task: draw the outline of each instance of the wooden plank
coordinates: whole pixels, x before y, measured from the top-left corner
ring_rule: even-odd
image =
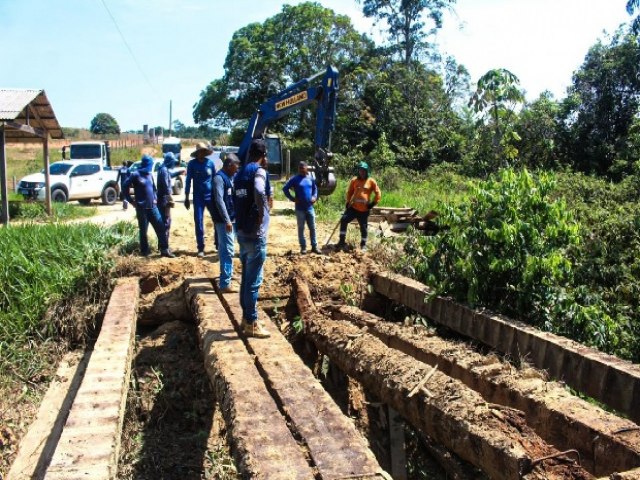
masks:
[[[137,278],[126,278],[118,280],[110,299],[99,335],[88,363],[87,369],[68,417],[53,457],[44,477],[48,480],[68,480],[76,478],[90,478],[94,480],[106,480],[116,477],[122,426],[125,408],[135,336],[139,287]]]
[[[52,457],[85,372],[88,360],[88,355],[83,355],[77,352],[70,352],[61,361],[54,377],[40,405],[37,416],[22,439],[15,459],[7,475],[7,480],[30,480],[36,478],[42,478]]]
[[[188,278],[185,282],[185,297],[198,326],[199,335],[207,372],[216,393],[216,400],[220,406],[226,424],[232,452],[239,470],[244,478],[257,479],[292,480],[313,479],[314,473],[301,449],[292,435],[258,371],[252,358],[236,331],[209,280]]]
[[[412,279],[391,273],[381,272],[373,275],[372,280],[374,288],[377,292],[414,310],[437,322],[471,338],[475,339],[505,354],[525,358],[538,368],[547,370],[557,379],[582,392],[627,415],[636,423],[640,422],[640,366],[603,353],[563,337],[539,330],[522,322],[488,312],[473,310],[444,297],[432,297],[428,287]]]
[[[311,457],[322,479],[332,479],[362,477],[374,478],[383,472],[366,441],[360,434],[351,420],[347,418],[296,353],[275,325],[263,311],[259,310],[260,319],[265,324],[272,335],[268,340],[247,338],[248,344],[273,393],[307,446]],[[242,312],[237,294],[224,294],[222,299],[237,329],[242,318]]]

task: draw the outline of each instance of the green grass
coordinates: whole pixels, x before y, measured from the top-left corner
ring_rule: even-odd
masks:
[[[81,292],[86,285],[109,272],[115,264],[114,246],[133,243],[135,236],[135,229],[131,224],[121,223],[108,228],[90,224],[68,225],[63,224],[23,225],[0,229],[0,371],[9,368],[13,371],[24,372],[37,370],[39,362],[37,344],[57,338],[58,332],[54,320],[45,320],[44,313],[57,302]]]
[[[31,220],[41,222],[56,222],[62,220],[66,220],[89,217],[95,215],[97,211],[96,207],[82,206],[71,203],[60,203],[56,202],[52,203],[52,216],[47,216],[44,204],[39,202],[35,202],[15,200],[15,195],[10,204],[10,218],[13,220]]]

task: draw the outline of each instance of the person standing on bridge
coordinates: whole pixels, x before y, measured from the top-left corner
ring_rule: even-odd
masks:
[[[340,226],[339,241],[337,245],[337,249],[344,249],[346,245],[345,241],[346,237],[348,224],[355,218],[359,222],[361,236],[360,249],[364,252],[367,248],[368,224],[369,211],[378,204],[381,198],[381,192],[375,180],[369,177],[369,165],[365,162],[358,163],[358,171],[357,176],[352,179],[348,188],[346,196],[346,208],[340,220]],[[373,200],[371,200],[371,194],[375,194]]]
[[[305,224],[307,224],[309,229],[311,247],[311,251],[316,254],[321,253],[317,246],[315,216],[314,205],[318,197],[318,191],[315,179],[309,174],[307,162],[301,161],[298,166],[298,174],[289,179],[283,187],[283,191],[286,197],[295,203],[295,210],[297,222],[298,236],[301,254],[307,253],[304,231]],[[295,195],[290,194],[292,188]]]
[[[169,248],[168,242],[161,216],[157,206],[156,187],[153,178],[153,160],[150,156],[145,154],[141,159],[141,167],[136,171],[131,173],[129,177],[125,182],[123,187],[127,200],[135,206],[139,229],[139,237],[141,256],[149,256],[150,250],[147,235],[148,226],[150,222],[154,229],[158,239],[159,248],[162,256],[172,258],[175,256]],[[131,198],[130,190],[133,185],[135,201]]]
[[[164,225],[167,241],[169,243],[171,223],[171,209],[174,205],[172,194],[171,180],[172,176],[170,171],[175,165],[177,160],[173,152],[168,152],[164,154],[164,161],[158,170],[157,175],[157,202],[159,211]]]
[[[215,174],[215,165],[213,161],[206,157],[214,152],[211,147],[201,142],[196,144],[196,150],[191,154],[192,160],[188,161],[185,183],[185,197],[184,204],[188,211],[191,205],[189,198],[191,187],[191,183],[193,180],[193,192],[194,212],[195,232],[198,252],[197,257],[204,257],[205,242],[204,241],[204,210],[207,209],[213,219],[213,203],[212,199],[213,183],[213,178]]]
[[[233,263],[235,236],[235,213],[233,197],[233,183],[234,177],[240,166],[240,159],[233,153],[229,153],[224,160],[222,168],[214,175],[214,202],[213,217],[216,236],[218,240],[218,247],[220,266],[219,288],[222,293],[233,293],[238,291],[231,286],[233,271]]]
[[[258,338],[266,338],[271,335],[258,320],[257,304],[259,291],[263,278],[263,268],[266,257],[266,246],[270,215],[267,164],[268,165],[266,143],[262,140],[256,139],[251,142],[249,149],[247,162],[238,173],[235,179],[234,204],[236,219],[237,236],[240,247],[240,258],[242,267],[240,291],[240,301],[243,313],[242,328],[245,335]]]

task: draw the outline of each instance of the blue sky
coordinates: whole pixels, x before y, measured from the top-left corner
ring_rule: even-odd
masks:
[[[235,31],[251,22],[261,22],[279,12],[284,3],[297,4],[301,1],[242,0],[0,0],[0,46],[3,52],[0,69],[0,88],[44,88],[61,124],[66,127],[88,127],[95,113],[106,112],[114,116],[123,130],[141,129],[143,124],[169,126],[169,100],[173,101],[173,118],[192,126],[192,107],[210,80],[221,77],[229,40]],[[558,98],[563,97],[573,72],[580,66],[589,47],[630,19],[625,10],[626,0],[458,0],[454,13],[446,15],[444,27],[437,37],[440,48],[468,68],[474,82],[490,68],[507,68],[519,77],[528,99],[534,99],[542,90],[550,90]],[[354,0],[318,0],[322,5],[349,16],[357,29],[379,40],[381,30],[361,15],[361,6]],[[256,99],[257,105],[265,99]]]

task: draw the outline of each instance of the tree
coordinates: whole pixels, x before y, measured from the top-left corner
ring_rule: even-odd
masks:
[[[628,0],[626,5],[626,9],[629,15],[635,15],[636,11],[640,10],[640,0]],[[640,13],[632,20],[631,29],[634,34],[638,35],[640,32]]]
[[[599,42],[590,49],[581,67],[574,73],[573,83],[563,104],[563,119],[566,129],[562,145],[564,155],[571,161],[578,170],[590,173],[611,174],[610,169],[628,147],[630,130],[638,114],[640,103],[640,47],[635,36],[618,31],[613,37],[609,45]]]
[[[114,117],[107,113],[98,113],[92,120],[90,125],[90,129],[91,133],[96,134],[120,134],[120,128],[117,122]]]
[[[493,133],[492,143],[497,165],[506,166],[517,156],[518,152],[513,143],[519,140],[519,136],[512,127],[515,119],[515,109],[519,103],[524,102],[524,96],[518,87],[519,79],[507,69],[491,69],[478,80],[476,91],[470,100],[469,105],[486,120]]]
[[[367,110],[374,119],[373,139],[379,138],[384,133],[391,148],[396,154],[397,162],[402,166],[413,169],[422,170],[433,164],[447,161],[454,162],[459,160],[462,137],[460,133],[460,120],[451,107],[451,99],[445,94],[442,77],[420,64],[407,67],[402,63],[395,63],[381,71],[367,83],[364,94],[364,101],[367,106]]]
[[[348,71],[355,67],[373,46],[372,42],[353,28],[349,17],[340,15],[314,2],[306,2],[295,6],[284,5],[281,12],[262,23],[252,23],[235,32],[229,45],[224,67],[226,72],[222,78],[214,80],[201,92],[199,101],[194,107],[194,119],[197,124],[211,120],[217,125],[232,126],[237,122],[248,120],[258,106],[293,82],[301,80],[326,69],[327,64],[339,65],[341,77],[341,96],[347,95],[350,88]],[[312,110],[302,109],[272,126],[273,130],[307,136],[312,126]]]
[[[549,169],[557,168],[560,163],[559,153],[557,148],[558,140],[562,127],[560,119],[561,110],[559,102],[555,101],[551,92],[545,91],[534,101],[524,106],[520,114],[515,127],[521,138],[516,144],[518,148],[520,162],[528,168],[534,169],[538,168]]]
[[[442,25],[443,11],[452,7],[456,0],[359,0],[363,6],[363,12],[366,17],[373,18],[377,21],[384,20],[387,25],[390,38],[395,42],[394,50],[402,53],[404,62],[407,66],[421,53],[428,49],[427,37],[435,33]],[[434,24],[429,30],[425,31],[424,15]]]

